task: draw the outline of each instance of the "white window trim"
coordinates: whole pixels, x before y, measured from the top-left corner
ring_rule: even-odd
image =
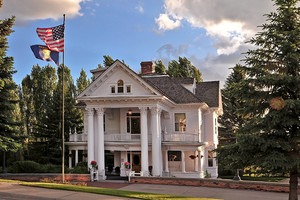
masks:
[[[180,112],[174,112],[173,117],[174,117],[173,122],[173,126],[175,134],[176,133],[186,133],[187,131],[187,113],[185,112],[178,111]],[[175,118],[175,114],[185,114],[186,124],[185,123],[186,126],[185,131],[179,131],[181,130],[177,131],[176,132],[175,125],[176,123]]]

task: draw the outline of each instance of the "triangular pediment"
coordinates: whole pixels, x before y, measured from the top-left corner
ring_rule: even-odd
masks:
[[[78,97],[78,99],[91,98],[100,98],[104,97],[106,98],[113,97],[111,98],[120,97],[124,98],[139,97],[149,97],[162,96],[162,94],[150,85],[144,80],[140,77],[132,70],[124,64],[118,60],[109,67],[99,76],[97,77],[95,81],[88,86]],[[123,84],[118,85],[118,82]]]

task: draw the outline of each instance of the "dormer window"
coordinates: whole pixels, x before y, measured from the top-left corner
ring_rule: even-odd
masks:
[[[123,93],[124,91],[124,84],[123,80],[119,80],[117,84],[118,88],[118,93]]]

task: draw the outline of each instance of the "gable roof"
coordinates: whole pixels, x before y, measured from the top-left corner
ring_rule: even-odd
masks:
[[[162,94],[156,89],[151,86],[148,82],[144,80],[135,72],[119,60],[116,60],[112,65],[107,67],[93,70],[90,71],[93,73],[98,73],[100,72],[101,74],[97,76],[95,80],[80,94],[79,94],[77,98],[79,99],[81,98],[90,96],[91,93],[95,91],[100,84],[103,83],[108,76],[108,72],[109,73],[113,72],[115,68],[120,67],[129,74],[131,74],[133,78],[140,82],[144,88],[147,88],[153,95],[157,95],[161,96]]]
[[[197,82],[196,85],[196,90],[195,95],[199,98],[203,100],[209,107],[219,107],[220,101],[220,85],[219,81],[212,81],[208,82]]]
[[[196,96],[183,86],[182,85],[181,81],[178,81],[178,78],[171,78],[168,76],[142,76],[142,78],[165,95],[167,97],[173,101],[178,104],[195,103],[202,103],[203,101]]]

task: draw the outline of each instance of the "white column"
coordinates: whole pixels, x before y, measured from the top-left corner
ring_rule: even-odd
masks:
[[[69,168],[72,168],[72,157],[70,156],[72,153],[71,149],[70,151],[69,149]]]
[[[78,163],[78,150],[76,148],[75,153],[75,167]]]
[[[198,151],[199,157],[199,164],[198,168],[199,166],[200,178],[204,178],[204,158],[205,160],[203,148],[201,146],[199,153]]]
[[[142,107],[138,108],[140,109],[141,127],[141,164],[142,164],[141,169],[142,173],[144,176],[148,176],[148,135],[147,118],[147,107]]]
[[[86,108],[86,113],[88,117],[88,165],[90,165],[91,161],[95,159],[94,156],[94,112],[93,108]]]
[[[195,157],[194,162],[194,169],[196,172],[199,170],[198,167],[199,169],[198,165],[199,163],[198,159],[200,159],[198,155],[198,151],[195,151],[194,153]]]
[[[182,168],[182,172],[185,172],[185,152],[183,151],[181,151],[181,162],[182,160],[181,164]]]
[[[97,116],[98,122],[97,120],[98,126],[98,142],[97,140],[98,148],[98,168],[99,180],[105,180],[105,158],[104,141],[104,122],[103,124],[104,118],[103,120],[104,114],[104,108],[96,108]]]
[[[165,153],[165,172],[169,172],[168,163],[168,150],[166,150]]]
[[[161,176],[161,172],[160,168],[161,164],[161,159],[160,161],[161,156],[159,155],[160,147],[160,139],[159,124],[158,120],[159,118],[158,116],[159,112],[159,108],[155,107],[154,107],[152,108],[151,109],[151,123],[152,141],[152,167],[153,165],[152,172],[153,176]]]
[[[161,146],[162,142],[162,138],[161,133],[162,132],[161,125],[161,114],[162,110],[160,109],[159,108],[158,117],[158,122],[159,138],[159,154],[160,158],[159,159],[161,163],[160,166],[160,172],[164,171],[163,170],[162,154],[162,144]]]

